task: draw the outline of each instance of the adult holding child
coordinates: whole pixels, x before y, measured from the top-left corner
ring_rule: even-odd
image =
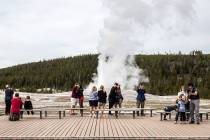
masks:
[[[185,106],[186,112],[190,112],[190,104],[188,94],[185,89],[185,86],[183,85],[181,85],[180,90],[178,93],[177,100],[178,102],[180,98],[181,100],[181,96],[184,95],[185,97]],[[189,120],[189,116],[191,115],[187,114],[186,115],[187,117],[186,118],[187,122]]]
[[[200,98],[199,94],[197,90],[192,83],[189,83],[188,86],[188,91],[187,91],[190,102],[190,117],[191,121],[190,119],[190,124],[194,124],[195,122],[194,113],[196,117],[196,119],[197,124],[200,124],[199,115],[200,102]]]

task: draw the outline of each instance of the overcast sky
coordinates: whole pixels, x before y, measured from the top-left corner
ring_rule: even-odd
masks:
[[[0,0],[0,68],[2,68],[14,65],[46,59],[56,58],[81,54],[97,53],[97,48],[99,37],[99,32],[103,27],[103,20],[108,14],[107,9],[103,7],[101,0]],[[206,53],[210,53],[210,0],[197,0],[195,5],[196,15],[194,20],[187,35],[181,35],[168,38],[161,38],[154,37],[145,43],[145,45],[139,49],[139,53],[153,53],[176,52],[181,51],[188,54],[192,50],[201,50]]]

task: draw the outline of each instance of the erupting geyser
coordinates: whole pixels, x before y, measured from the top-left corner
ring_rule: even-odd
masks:
[[[173,35],[169,33],[184,33],[185,30],[188,24],[190,24],[195,14],[193,7],[194,0],[104,0],[103,3],[109,10],[109,15],[104,21],[104,27],[100,33],[100,39],[98,47],[98,50],[100,54],[98,58],[99,60],[99,64],[97,69],[98,73],[94,79],[94,83],[98,85],[102,84],[109,88],[117,81],[121,84],[122,89],[132,89],[138,82],[143,81],[148,81],[148,78],[145,77],[142,70],[138,68],[135,62],[134,55],[138,53],[141,48],[144,44],[144,40],[149,38],[149,34],[155,31],[164,31],[164,36]]]

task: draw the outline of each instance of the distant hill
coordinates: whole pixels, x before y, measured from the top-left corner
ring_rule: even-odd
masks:
[[[70,89],[76,81],[84,86],[85,86],[91,81],[93,73],[97,72],[97,55],[82,55],[80,56],[70,57],[32,63],[25,64],[7,68],[0,69],[0,88],[4,88],[5,84],[9,83],[10,85],[23,91],[36,92],[36,89],[48,88],[52,88],[57,90],[66,91]],[[179,89],[179,85],[183,83],[187,85],[188,82],[193,82],[197,86],[200,93],[202,97],[206,98],[210,98],[210,54],[203,54],[200,52],[195,52],[189,55],[178,54],[176,55],[171,54],[165,55],[136,55],[136,62],[138,66],[144,70],[145,75],[149,77],[150,83],[146,83],[146,88],[149,93],[161,95],[167,95],[176,94],[178,89]]]

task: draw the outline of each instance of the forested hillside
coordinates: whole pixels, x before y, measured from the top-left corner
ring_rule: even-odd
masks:
[[[74,83],[78,82],[85,86],[91,81],[93,73],[96,73],[97,63],[97,55],[81,55],[83,56],[78,56],[51,60],[32,63],[6,68],[0,70],[0,88],[4,88],[5,84],[8,83],[14,87],[25,91],[34,92],[38,89],[43,88],[51,88],[64,91],[70,90]],[[184,55],[180,54],[174,55],[136,55],[136,61],[139,67],[143,69],[145,74],[149,77],[150,83],[146,84],[147,91],[153,94],[164,95],[174,94],[177,92],[179,85],[183,83],[187,85],[188,82],[192,82],[196,84],[200,92],[202,97],[210,98],[210,55],[199,53],[194,53],[190,55]]]

